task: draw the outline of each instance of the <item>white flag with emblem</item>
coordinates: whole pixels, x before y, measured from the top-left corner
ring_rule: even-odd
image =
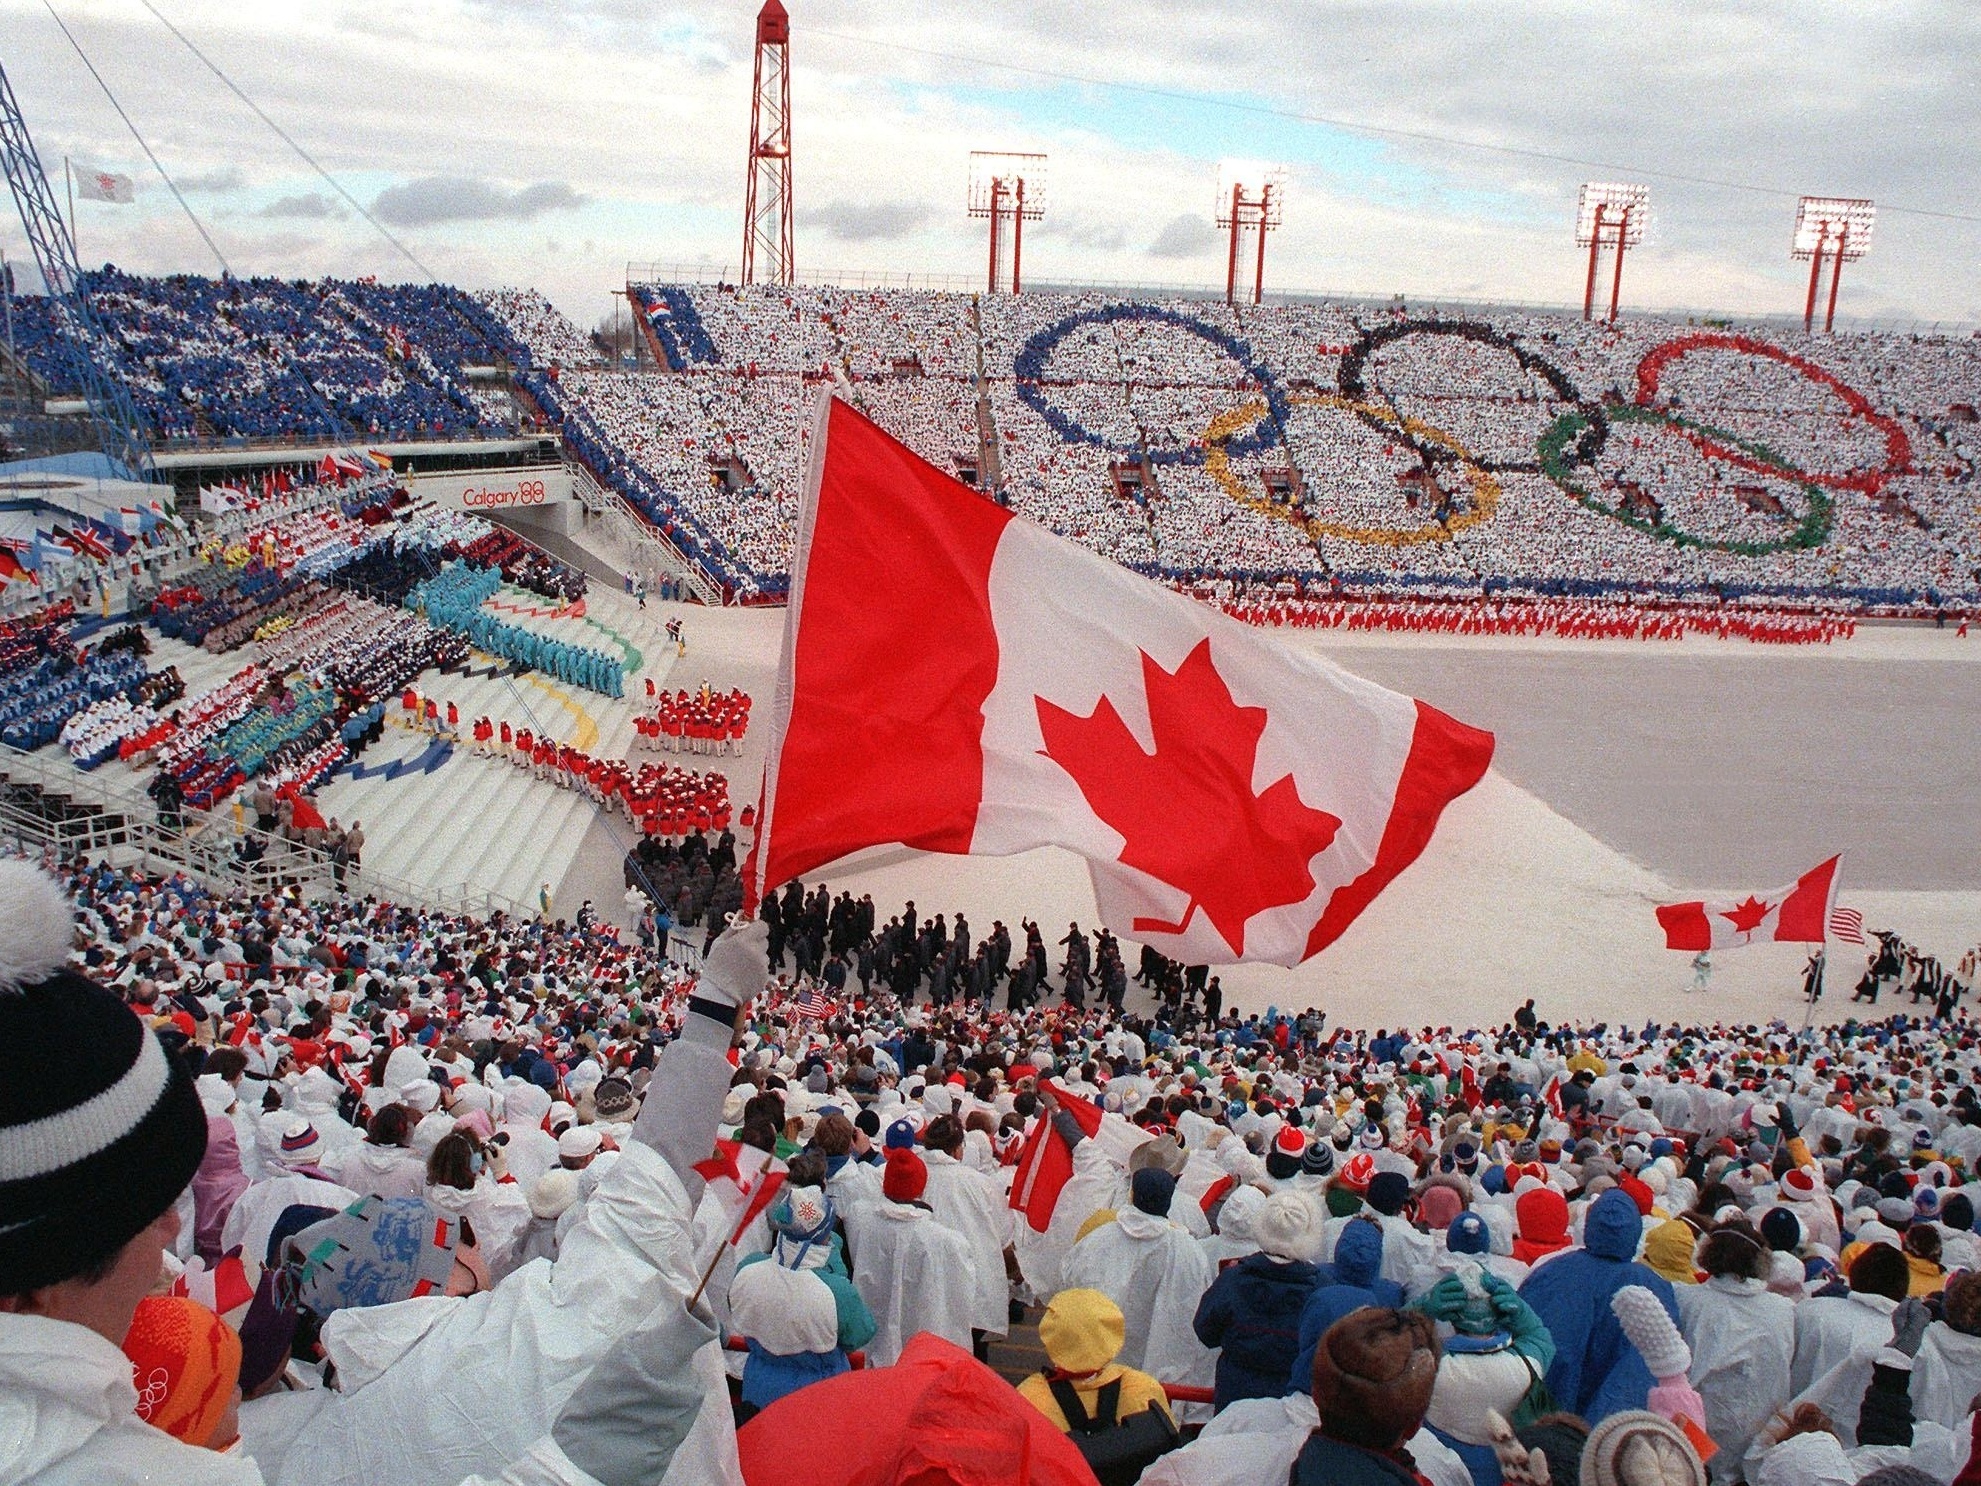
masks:
[[[81,164],[73,164],[73,170],[76,195],[81,199],[118,204],[134,204],[134,182],[130,176],[100,170]]]

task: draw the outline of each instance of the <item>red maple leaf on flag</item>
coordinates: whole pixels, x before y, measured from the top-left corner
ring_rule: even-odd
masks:
[[[1251,787],[1257,749],[1269,717],[1265,708],[1237,706],[1211,658],[1209,639],[1203,640],[1171,674],[1142,652],[1144,685],[1155,751],[1146,752],[1105,695],[1086,719],[1035,697],[1046,755],[1070,775],[1097,816],[1125,839],[1119,860],[1189,895],[1178,924],[1137,918],[1133,929],[1180,934],[1200,907],[1236,954],[1243,954],[1246,922],[1256,913],[1304,900],[1316,886],[1308,862],[1331,844],[1341,824],[1339,818],[1306,805],[1290,773],[1258,794]]]
[[[1773,905],[1750,894],[1747,899],[1721,915],[1728,919],[1738,934],[1750,934],[1760,927]]]

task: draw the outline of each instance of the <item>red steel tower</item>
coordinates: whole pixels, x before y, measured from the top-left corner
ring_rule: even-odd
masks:
[[[1869,251],[1876,210],[1872,200],[1804,196],[1799,199],[1791,257],[1810,260],[1811,271],[1805,307],[1805,333],[1811,333],[1820,279],[1826,258],[1831,262],[1830,280],[1824,332],[1832,333],[1842,265],[1862,258]]]
[[[1227,303],[1238,303],[1240,283],[1241,242],[1246,231],[1256,234],[1256,261],[1252,266],[1251,303],[1262,303],[1267,233],[1282,226],[1286,175],[1284,167],[1241,161],[1225,161],[1220,164],[1215,220],[1218,227],[1228,229]]]
[[[1582,186],[1578,204],[1576,242],[1590,250],[1584,309],[1585,322],[1593,318],[1599,255],[1606,245],[1615,251],[1608,320],[1614,322],[1617,316],[1625,249],[1641,245],[1648,212],[1648,186],[1629,184],[1586,183]]]
[[[967,207],[969,216],[989,219],[988,292],[999,293],[1004,257],[1009,256],[1011,293],[1022,292],[1022,235],[1024,222],[1041,220],[1046,206],[1046,156],[1042,154],[987,151],[972,151],[969,162],[970,171]]]
[[[789,57],[790,18],[781,0],[766,0],[757,18],[750,142],[740,282],[748,284],[758,281],[761,255],[761,277],[765,282],[791,283],[795,272],[791,162],[791,111]]]

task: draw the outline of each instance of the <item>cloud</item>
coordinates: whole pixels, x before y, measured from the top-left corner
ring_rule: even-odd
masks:
[[[1201,214],[1185,213],[1169,219],[1147,250],[1150,256],[1172,259],[1194,257],[1209,251],[1217,242],[1218,234]]]
[[[263,219],[330,220],[343,218],[347,213],[341,205],[323,194],[313,192],[282,197],[260,208],[254,215]]]
[[[512,191],[482,178],[428,176],[384,189],[372,204],[372,212],[380,220],[393,226],[416,227],[468,221],[529,221],[545,213],[573,209],[584,205],[588,199],[564,182],[542,181]]]
[[[175,181],[183,192],[204,194],[228,194],[242,189],[247,183],[245,173],[235,166],[224,166],[202,172],[176,176]]]
[[[932,215],[932,210],[925,202],[902,199],[876,202],[839,201],[822,207],[798,210],[795,216],[799,224],[822,229],[828,235],[842,242],[865,242],[900,239],[919,229]]]

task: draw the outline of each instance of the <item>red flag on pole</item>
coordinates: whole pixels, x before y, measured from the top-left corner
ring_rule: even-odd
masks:
[[[1300,962],[1332,942],[1427,845],[1444,808],[1484,776],[1494,740],[1424,704],[1361,680],[1013,515],[924,461],[843,401],[823,395],[815,425],[776,699],[758,840],[747,877],[751,897],[867,846],[896,843],[934,852],[1004,856],[1054,844],[1086,857],[1103,921],[1185,963]]]
[[[1670,949],[1694,951],[1736,947],[1758,942],[1824,942],[1838,886],[1839,854],[1802,875],[1795,883],[1765,892],[1751,892],[1738,899],[1693,901],[1659,906],[1656,913]]]
[[[1053,1125],[1052,1120],[1042,1115],[1027,1138],[1016,1164],[1009,1199],[1011,1210],[1023,1213],[1031,1227],[1038,1232],[1047,1231],[1061,1191],[1073,1175],[1073,1151]],[[1048,1082],[1041,1086],[1054,1094],[1062,1108],[1072,1116],[1089,1139],[1099,1133],[1103,1110],[1092,1102],[1069,1093]]]

